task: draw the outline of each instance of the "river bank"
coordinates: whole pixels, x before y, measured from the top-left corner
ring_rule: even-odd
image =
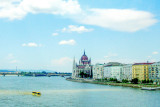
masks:
[[[118,86],[131,87],[136,88],[149,87],[160,87],[160,85],[150,84],[138,84],[124,83],[120,83],[110,82],[104,81],[100,81],[89,79],[80,79],[82,78],[77,79],[67,78],[66,80],[74,82],[88,83],[97,84],[107,85]]]

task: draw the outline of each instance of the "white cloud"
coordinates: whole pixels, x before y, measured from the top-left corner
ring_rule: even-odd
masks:
[[[80,22],[84,24],[90,25],[94,25],[110,29],[120,31],[130,32],[134,32],[139,30],[144,29],[156,23],[157,21],[151,13],[145,11],[141,11],[130,9],[90,9],[83,17],[76,19]]]
[[[103,57],[107,58],[119,56],[118,55],[117,53],[108,53],[108,55]]]
[[[26,43],[28,44],[25,43],[23,44],[22,45],[22,46],[27,47],[41,47],[42,45],[41,44],[31,43]]]
[[[8,54],[6,58],[8,60],[6,61],[13,64],[14,63],[18,63],[20,61],[16,60],[15,56],[11,53],[9,54]]]
[[[151,58],[153,56],[148,56],[146,57]]]
[[[72,63],[73,65],[72,61],[73,63],[73,59],[68,57],[63,57],[61,58],[52,60],[51,63],[51,68],[54,67],[52,68],[58,72],[72,72]]]
[[[68,57],[61,57],[63,58],[52,60],[51,62],[53,66],[66,66],[71,63],[71,65],[73,61],[74,60]]]
[[[59,42],[59,45],[75,45],[76,43],[76,41],[74,40],[63,40]]]
[[[146,28],[156,23],[157,21],[152,13],[146,11],[142,11],[131,9],[106,9],[92,8],[87,10],[83,9],[81,9],[80,5],[77,0],[0,0],[0,18],[7,18],[11,20],[17,19],[21,19],[27,15],[29,13],[33,14],[37,14],[41,13],[57,15],[61,15],[66,17],[77,21],[82,24],[99,26],[102,27],[118,31],[131,32],[135,32]],[[87,32],[91,30],[92,29],[87,29],[83,26],[78,27],[72,26],[73,31],[72,29],[71,31],[83,32]],[[69,28],[64,28],[63,31],[65,31]]]
[[[153,52],[151,53],[155,55],[159,53],[155,51],[156,52]]]
[[[52,36],[58,36],[60,34],[56,33],[53,33]]]
[[[20,61],[15,60],[11,60],[10,63],[15,64],[13,63],[18,63]]]
[[[157,62],[157,59],[151,59],[150,62]]]
[[[11,52],[9,55],[8,53],[7,59],[10,60],[14,59],[15,58],[13,54]]]
[[[80,26],[70,25],[66,28],[64,28],[63,27],[62,32],[79,32],[77,33],[90,32],[94,30],[92,29],[88,29],[84,26]]]
[[[21,19],[26,15],[29,13],[37,14],[38,13],[56,14],[57,15],[70,15],[77,14],[81,12],[81,9],[79,4],[77,0],[45,0],[1,0],[0,3],[0,18],[8,18],[12,20],[15,19]]]
[[[22,0],[1,0],[0,3],[0,18],[7,18],[12,20],[15,19],[20,19],[26,15],[26,13],[20,6],[20,2],[21,4]]]

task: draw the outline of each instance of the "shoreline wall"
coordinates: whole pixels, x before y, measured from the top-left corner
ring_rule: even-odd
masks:
[[[88,83],[96,84],[109,85],[116,86],[120,86],[129,87],[136,88],[149,87],[158,87],[158,85],[153,85],[139,84],[135,84],[125,83],[121,83],[107,82],[97,81],[93,80],[81,79],[77,79],[67,78],[66,80],[74,82]]]

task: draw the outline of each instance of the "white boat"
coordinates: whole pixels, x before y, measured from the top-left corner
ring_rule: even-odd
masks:
[[[141,90],[156,90],[156,88],[148,87],[142,87]]]

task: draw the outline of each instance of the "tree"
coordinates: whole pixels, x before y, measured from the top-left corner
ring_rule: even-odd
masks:
[[[122,82],[123,83],[127,83],[130,82],[126,79],[123,79]]]
[[[103,79],[106,81],[109,79],[105,78]]]
[[[88,77],[88,74],[84,73],[84,76],[85,78]]]
[[[121,83],[121,82],[117,80],[116,83]]]
[[[114,78],[113,81],[117,82],[117,78]]]
[[[82,79],[85,74],[83,73],[85,72],[80,72],[80,74],[79,74]]]
[[[117,79],[115,78],[110,78],[109,81],[113,81],[117,82]]]
[[[149,83],[151,81],[147,80],[146,79],[146,83]]]
[[[151,83],[153,83],[153,80],[148,81]]]
[[[142,80],[142,83],[146,83],[146,80]]]
[[[113,78],[110,78],[109,81],[113,81]]]
[[[131,80],[131,83],[136,84],[138,84],[138,78],[135,78]]]
[[[42,74],[47,74],[46,71],[42,71]]]

